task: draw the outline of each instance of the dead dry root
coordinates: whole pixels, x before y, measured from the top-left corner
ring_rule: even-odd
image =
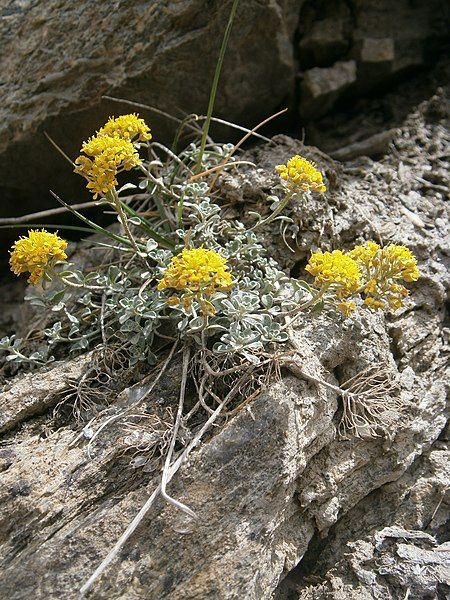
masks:
[[[93,418],[106,408],[129,383],[134,374],[135,368],[130,367],[126,351],[117,346],[108,346],[95,350],[92,354],[92,358],[82,377],[78,379],[68,379],[67,388],[61,400],[55,407],[53,417],[56,421],[60,418],[69,415],[79,425]]]

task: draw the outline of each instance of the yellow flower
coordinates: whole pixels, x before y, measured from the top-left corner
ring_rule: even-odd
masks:
[[[139,118],[137,114],[128,114],[117,117],[110,117],[106,124],[99,130],[98,135],[103,135],[122,138],[122,139],[132,141],[146,141],[152,138],[149,127],[148,127],[143,119]]]
[[[368,307],[376,309],[388,306],[395,310],[403,306],[403,298],[409,295],[408,290],[402,285],[395,283],[395,280],[402,279],[406,281],[416,281],[420,275],[415,257],[407,247],[401,245],[391,244],[383,248],[373,242],[369,241],[364,246],[357,246],[348,253],[359,265],[367,280],[364,291],[368,296],[364,303]]]
[[[400,278],[408,282],[412,282],[418,280],[420,276],[416,259],[410,250],[402,245],[391,244],[382,249],[381,254],[382,268],[388,272],[390,278]]]
[[[384,303],[380,300],[376,299],[372,297],[367,297],[364,301],[364,305],[374,310],[381,309],[383,309],[384,305]]]
[[[167,304],[172,307],[175,306],[179,305],[180,301],[180,299],[176,296],[170,296],[166,301]]]
[[[118,184],[117,179],[117,174],[124,170],[129,170],[141,164],[141,160],[135,147],[130,141],[110,136],[103,135],[93,137],[89,140],[83,143],[82,150],[88,156],[80,155],[75,161],[76,166],[75,172],[85,177],[88,181],[87,188],[91,190],[94,195],[95,200],[99,194],[106,194],[110,191]]]
[[[393,284],[389,286],[389,291],[402,297],[407,297],[409,294],[409,290],[405,287],[402,285],[397,284]]]
[[[396,310],[403,307],[403,303],[401,299],[396,297],[389,297],[388,300],[389,307],[393,309],[394,310]]]
[[[364,291],[369,294],[375,294],[377,290],[377,281],[374,279],[370,279],[367,283],[365,287]]]
[[[202,248],[196,249],[185,249],[178,255],[173,257],[163,277],[157,286],[160,291],[169,288],[177,290],[197,293],[202,292],[207,294],[211,294],[215,291],[227,291],[232,284],[232,278],[227,265],[227,259],[223,257],[215,251]]]
[[[314,163],[296,154],[284,164],[279,165],[275,167],[281,179],[285,180],[288,184],[289,189],[294,192],[300,191],[305,192],[311,191],[321,193],[326,192],[326,187],[323,182],[323,177],[320,171],[317,170]]]
[[[345,298],[357,291],[361,283],[361,274],[357,262],[340,250],[334,250],[336,251],[323,253],[319,251],[312,254],[306,269],[309,273],[315,277],[315,283],[316,287],[321,287],[324,285],[336,285],[337,289],[336,293],[339,298]]]
[[[27,272],[31,272],[27,282],[33,284],[37,284],[44,274],[46,267],[51,266],[57,261],[64,260],[67,258],[65,251],[68,245],[66,241],[61,238],[56,234],[50,233],[44,230],[40,231],[30,230],[27,237],[22,237],[13,244],[10,259],[11,270],[17,275]]]
[[[380,246],[374,242],[368,241],[364,246],[360,245],[356,246],[353,250],[348,253],[350,257],[362,263],[367,267],[376,266],[379,261],[377,260],[377,256],[380,249]]]
[[[355,302],[351,301],[342,301],[344,302],[340,302],[337,306],[338,310],[346,317],[350,316],[355,310],[356,306]]]

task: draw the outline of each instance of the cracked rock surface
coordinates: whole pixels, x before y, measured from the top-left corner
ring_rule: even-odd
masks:
[[[1,216],[17,216],[53,206],[49,187],[71,204],[86,195],[83,181],[71,173],[66,161],[45,138],[45,132],[74,160],[84,139],[92,135],[109,116],[137,110],[149,121],[156,139],[171,143],[178,124],[154,111],[105,99],[105,94],[150,106],[180,118],[189,113],[205,114],[216,61],[232,0],[105,0],[101,2],[58,0],[0,0],[0,83],[3,101],[0,106],[0,166]],[[448,33],[449,7],[441,0],[335,0],[321,3],[313,0],[244,0],[238,8],[222,72],[214,114],[249,128],[286,105],[293,122],[298,108],[301,120],[291,124],[299,132],[307,119],[320,117],[341,97],[350,98],[388,84],[405,71],[433,64]],[[227,127],[223,136],[228,138],[237,132]]]
[[[327,176],[329,191],[325,197],[290,206],[291,224],[279,232],[277,223],[264,233],[268,247],[286,268],[299,273],[311,248],[347,247],[368,238],[407,244],[417,256],[422,276],[412,287],[408,304],[396,314],[360,313],[347,321],[332,311],[300,319],[292,337],[306,371],[336,386],[372,364],[382,362],[398,375],[402,412],[391,419],[385,432],[374,439],[341,439],[336,432],[342,403],[333,390],[286,372],[194,452],[170,485],[170,494],[191,506],[200,517],[195,522],[159,500],[89,595],[95,599],[245,600],[337,600],[443,598],[450,591],[448,531],[448,385],[445,304],[448,287],[448,105],[442,89],[408,116],[396,133],[388,154],[378,161],[360,157],[342,164],[284,135],[246,154],[259,167],[224,176],[218,185],[225,201],[232,204],[230,215],[265,209],[264,200],[274,182],[273,167],[297,151],[316,160]],[[123,432],[109,426],[87,454],[89,431],[79,436],[72,419],[56,425],[51,415],[68,376],[75,377],[81,362],[68,361],[8,382],[0,396],[0,410],[7,411],[0,440],[0,554],[2,594],[10,600],[34,598],[77,598],[80,588],[141,507],[158,481],[154,474],[130,467],[124,456]],[[149,411],[176,401],[181,365],[172,366],[145,407]],[[130,401],[125,390],[116,397],[119,407]]]

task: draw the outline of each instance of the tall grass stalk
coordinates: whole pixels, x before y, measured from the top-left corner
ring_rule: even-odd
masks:
[[[202,161],[210,126],[212,114],[215,102],[216,94],[223,62],[229,39],[239,0],[233,0],[232,6],[227,25],[222,42],[218,59],[215,70],[214,77],[209,98],[207,114],[203,128],[200,151],[197,161],[195,172],[200,173],[202,169]]]

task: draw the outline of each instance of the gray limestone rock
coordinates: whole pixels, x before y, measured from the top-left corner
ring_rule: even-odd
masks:
[[[261,600],[294,598],[346,600],[415,598],[446,592],[448,497],[448,384],[446,330],[444,310],[449,281],[445,265],[448,260],[446,188],[442,178],[447,171],[448,134],[439,108],[445,100],[442,93],[413,110],[393,139],[396,150],[377,161],[362,157],[344,165],[283,135],[245,154],[258,168],[243,165],[241,170],[221,177],[218,186],[232,217],[257,209],[264,215],[266,198],[276,180],[272,168],[297,151],[316,160],[327,177],[328,194],[290,205],[291,225],[283,237],[276,223],[263,232],[268,248],[286,268],[299,272],[311,248],[346,248],[367,238],[407,244],[417,255],[422,276],[413,286],[408,306],[394,315],[362,312],[347,320],[331,311],[300,319],[292,337],[306,372],[336,386],[374,363],[382,362],[398,375],[402,413],[393,414],[377,439],[341,439],[337,433],[342,401],[332,389],[285,371],[262,394],[237,413],[200,445],[170,484],[170,494],[193,507],[199,518],[193,521],[159,499],[108,570],[94,586],[90,597],[98,599]],[[47,395],[43,389],[65,390],[64,374],[74,373],[81,363],[67,360],[49,370],[11,380],[0,398],[9,428],[0,439],[1,474],[0,487],[0,554],[2,595],[11,600],[30,598],[78,598],[78,589],[93,572],[158,484],[158,474],[131,467],[124,430],[111,423],[95,441],[88,428],[80,431],[73,419],[57,423],[52,416],[59,394]],[[181,366],[177,363],[168,371],[144,406],[149,412],[176,405]],[[113,400],[119,410],[132,400],[126,389]],[[406,202],[408,211],[419,216],[423,226],[402,212]]]

